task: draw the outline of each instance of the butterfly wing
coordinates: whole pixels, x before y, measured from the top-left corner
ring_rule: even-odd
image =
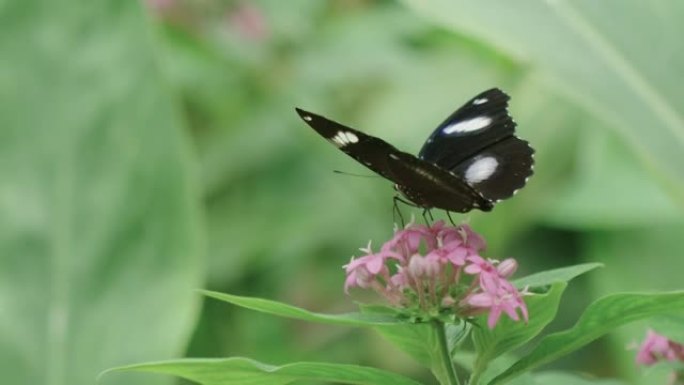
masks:
[[[533,157],[534,151],[527,142],[514,136],[510,136],[486,148],[473,157],[467,159],[452,169],[453,173],[458,176],[486,198],[493,201],[499,201],[510,197],[523,187],[533,172]]]
[[[400,152],[389,154],[388,165],[401,191],[406,197],[419,206],[429,208],[434,207],[455,212],[467,212],[475,208],[485,211],[490,211],[493,206],[492,202],[485,198],[472,187],[452,173],[434,164],[427,162],[407,153]]]
[[[296,108],[297,112],[306,123],[327,140],[344,152],[373,171],[390,180],[394,181],[388,163],[389,155],[401,152],[388,143],[378,138],[363,133],[318,115]]]
[[[437,127],[425,143],[419,154],[419,158],[452,172],[488,199],[494,201],[508,198],[524,185],[532,172],[534,151],[527,142],[514,136],[516,124],[507,112],[509,96],[499,89],[495,88],[483,92],[473,98],[456,111]]]

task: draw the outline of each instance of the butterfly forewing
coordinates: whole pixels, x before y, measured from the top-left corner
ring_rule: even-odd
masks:
[[[395,147],[380,139],[363,133],[318,115],[297,108],[296,110],[302,119],[318,133],[347,154],[373,171],[388,179],[393,180],[387,163],[389,154],[399,152]]]

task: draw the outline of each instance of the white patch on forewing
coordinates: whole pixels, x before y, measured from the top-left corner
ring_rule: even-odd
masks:
[[[472,104],[477,105],[483,104],[489,101],[488,100],[487,98],[486,98],[480,98],[473,100]]]
[[[347,132],[339,131],[335,136],[331,138],[332,142],[339,147],[343,147],[351,143],[357,143],[359,140],[355,134],[351,132]]]
[[[479,183],[487,179],[494,174],[498,165],[498,161],[493,157],[484,157],[476,160],[468,167],[465,174],[465,178],[467,183],[472,185],[473,184]]]
[[[303,119],[306,121],[312,121],[312,117],[308,115],[304,115],[306,116],[303,116]]]
[[[445,134],[461,133],[465,133],[479,130],[489,126],[492,121],[491,118],[485,116],[481,116],[472,119],[452,124],[444,128],[442,131]]]

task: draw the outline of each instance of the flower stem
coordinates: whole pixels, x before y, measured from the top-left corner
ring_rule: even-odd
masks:
[[[442,362],[442,366],[445,372],[448,381],[448,385],[460,385],[451,357],[447,341],[444,324],[442,322],[435,320],[432,321],[433,328],[437,337]]]

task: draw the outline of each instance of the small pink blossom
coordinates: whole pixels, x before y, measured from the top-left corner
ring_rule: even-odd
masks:
[[[372,253],[370,241],[366,249],[360,249],[368,254],[357,259],[353,259],[344,267],[348,275],[345,281],[345,291],[348,292],[349,287],[357,286],[363,288],[367,288],[381,272],[385,276],[389,276],[389,271],[385,264],[386,260],[390,258],[401,259],[400,255],[388,250],[381,251],[377,253]]]
[[[516,272],[518,265],[516,260],[512,258],[508,258],[498,264],[497,269],[500,277],[505,278],[509,278]]]
[[[412,255],[418,252],[422,243],[429,249],[434,249],[437,245],[436,239],[428,227],[423,225],[414,224],[410,224],[404,229],[396,232],[393,238],[384,244],[381,249],[384,250],[391,250],[401,254],[407,259]]]
[[[648,329],[647,335],[636,356],[636,363],[641,365],[648,366],[652,365],[659,361],[679,361],[684,362],[684,345],[673,341],[662,335],[658,334],[652,330]]]
[[[509,283],[499,285],[501,286],[490,287],[482,292],[477,293],[470,296],[464,301],[475,308],[485,308],[490,311],[487,323],[489,328],[493,329],[497,323],[503,311],[514,321],[519,321],[518,308],[523,318],[527,323],[528,319],[528,311],[520,293]]]
[[[268,37],[269,33],[269,26],[263,11],[262,9],[255,5],[245,1],[241,1],[237,5],[227,16],[227,21],[241,36],[247,40],[256,41],[261,41]]]

